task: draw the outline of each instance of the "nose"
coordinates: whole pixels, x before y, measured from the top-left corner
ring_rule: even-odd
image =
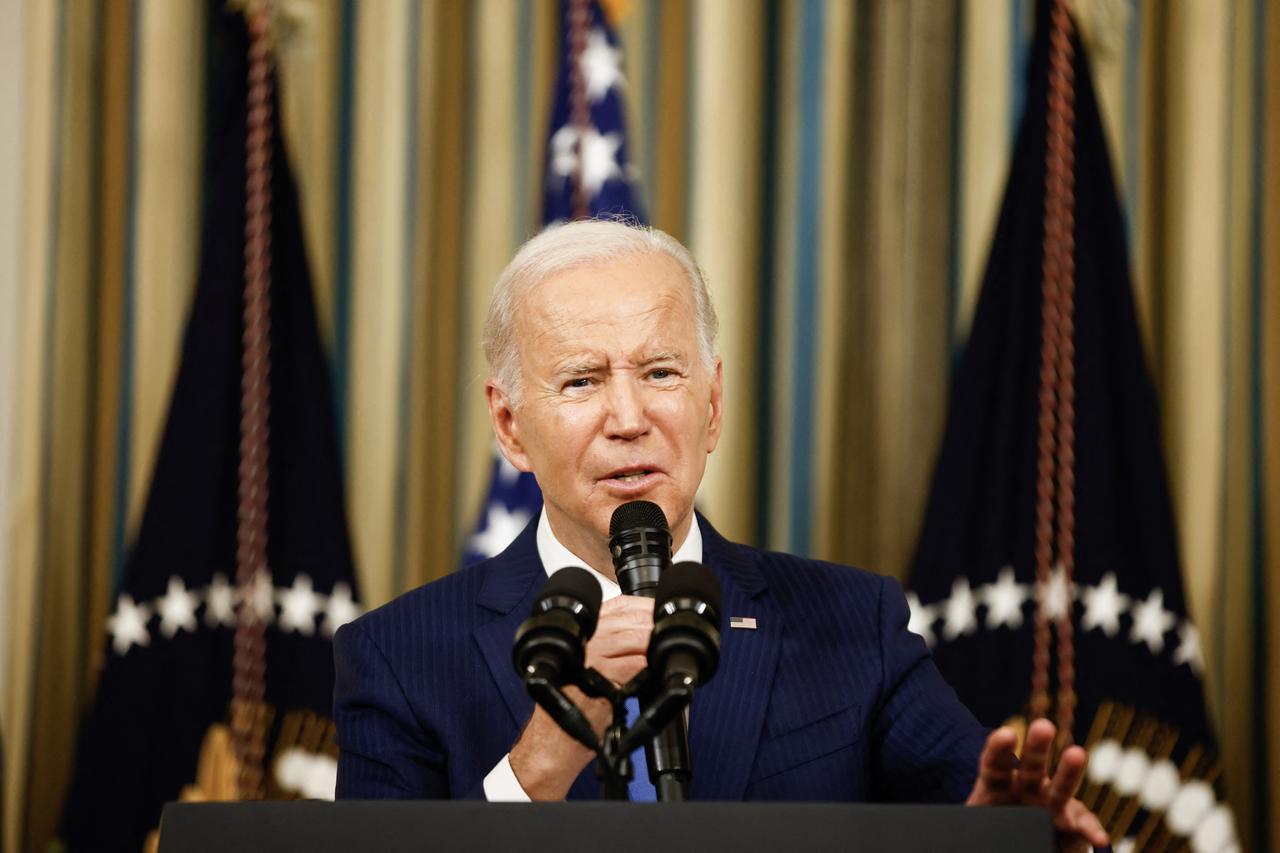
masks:
[[[643,390],[631,381],[619,378],[609,383],[605,428],[607,436],[612,439],[633,440],[643,435],[648,431],[650,422]]]

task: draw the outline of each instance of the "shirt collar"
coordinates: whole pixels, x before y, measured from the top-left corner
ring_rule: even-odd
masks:
[[[609,600],[621,594],[621,589],[616,582],[595,570],[565,547],[556,537],[551,528],[547,514],[544,509],[540,514],[536,537],[538,555],[548,577],[561,568],[575,566],[588,570],[599,582],[602,590],[602,600]],[[703,556],[703,540],[696,514],[685,540],[673,555],[672,563],[691,561],[701,563]]]

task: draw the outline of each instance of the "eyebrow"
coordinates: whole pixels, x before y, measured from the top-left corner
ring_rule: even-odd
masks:
[[[598,360],[589,359],[567,360],[555,369],[553,376],[558,377],[573,377],[590,375],[604,369],[604,363]],[[683,365],[687,359],[681,354],[674,351],[663,351],[647,357],[638,362],[637,366],[643,368],[664,362],[671,362]]]
[[[602,369],[602,365],[600,361],[578,360],[565,362],[555,370],[554,375],[558,377],[563,376],[579,376],[588,375],[597,372]]]
[[[638,366],[645,367],[660,362],[669,362],[684,363],[685,357],[680,353],[671,351],[669,352],[660,352],[649,357],[640,362]]]

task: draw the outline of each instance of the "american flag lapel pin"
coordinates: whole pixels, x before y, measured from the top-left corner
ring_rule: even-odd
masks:
[[[732,616],[729,621],[730,627],[734,629],[753,630],[757,630],[757,621],[755,617]]]

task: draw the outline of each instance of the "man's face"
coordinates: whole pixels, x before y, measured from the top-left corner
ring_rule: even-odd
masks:
[[[712,373],[704,364],[698,348],[693,297],[681,266],[664,254],[649,254],[567,271],[536,285],[518,306],[515,330],[524,385],[521,403],[515,407],[491,379],[487,387],[491,418],[504,453],[517,469],[536,473],[550,522],[562,544],[593,565],[608,564],[607,545],[610,516],[621,503],[642,499],[656,502],[666,514],[676,545],[688,534],[696,491],[721,429],[722,381],[718,358]]]

